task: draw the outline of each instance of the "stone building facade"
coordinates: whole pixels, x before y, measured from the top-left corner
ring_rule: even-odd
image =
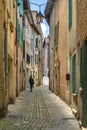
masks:
[[[12,1],[8,1],[7,4],[7,13],[9,13],[9,17],[7,14],[8,24],[8,35],[7,33],[8,37],[7,39],[8,45],[8,95],[9,103],[13,103],[15,102],[16,94],[16,37],[15,39],[16,35],[16,1],[14,0],[10,0]]]
[[[87,46],[86,48],[87,42],[87,18],[85,17],[87,12],[87,6],[86,8],[87,2],[85,1],[81,1],[77,0],[79,1],[68,1],[70,2],[69,7],[70,8],[68,14],[68,29],[69,27],[68,40],[70,61],[69,60],[70,68],[70,84],[71,102],[71,106],[73,111],[77,116],[80,121],[80,122],[83,127],[87,127],[87,113],[86,92],[86,73],[87,75],[86,68],[87,64],[86,60],[87,56]]]
[[[22,55],[23,47],[23,13],[24,15],[23,8],[23,0],[18,0],[17,3],[17,14],[16,18],[17,22],[17,37],[16,52],[16,95],[18,96],[20,92],[21,89],[22,91],[23,87],[23,62],[22,57],[23,53]]]
[[[4,41],[5,43],[4,39],[5,33],[5,28],[7,32],[7,20],[5,23],[5,18],[4,13],[5,15],[5,9],[4,4],[6,4],[2,1],[0,1],[0,20],[1,18],[0,23],[0,40],[1,38],[0,43],[0,64],[1,62],[0,69],[0,117],[4,117],[2,116],[6,115],[7,111],[6,112],[7,108],[6,98],[7,94],[6,82],[7,84],[6,79],[6,75],[4,67],[4,65],[6,65],[4,60],[3,62],[4,56]],[[4,27],[2,26],[5,25]],[[7,58],[6,61],[7,63]],[[7,44],[7,41],[6,42]]]
[[[1,56],[0,61],[1,59],[0,76],[1,83],[0,86],[0,91],[1,89],[0,94],[1,92],[0,97],[0,117],[6,116],[7,112],[7,107],[9,102],[12,103],[15,101],[16,95],[16,67],[15,58],[16,54],[15,37],[16,19],[15,21],[16,14],[15,16],[16,8],[16,2],[15,0],[7,1],[9,0],[5,1],[1,0],[0,3],[0,8],[1,12],[0,10],[1,15],[0,13],[1,18],[0,23],[0,29],[1,27],[0,32],[1,42],[0,47],[1,45],[0,49],[1,48],[0,52]]]
[[[49,49],[50,47],[49,52],[50,57],[49,60],[50,61],[49,68],[49,89],[54,92],[54,43],[55,35],[54,37],[55,31],[55,9],[53,5],[54,4],[52,4],[49,2],[47,2],[46,9],[45,8],[45,13],[46,19],[48,23],[50,26],[49,43],[50,41]]]
[[[86,18],[87,10],[87,1],[83,0],[79,1],[81,0],[78,0],[77,5],[77,10],[78,8],[77,12],[78,16],[77,14],[77,24],[78,22],[77,27],[77,44],[78,48],[79,62],[80,65],[79,68],[80,71],[79,71],[78,71],[80,82],[79,83],[79,87],[78,102],[78,111],[79,119],[81,120],[82,124],[83,127],[87,127],[87,95],[86,93],[87,89],[86,85],[87,87],[87,68],[86,70],[87,66],[87,16]],[[79,73],[80,72],[80,74]]]
[[[49,60],[49,37],[45,37],[44,39],[43,46],[43,74],[44,76],[48,76],[49,66],[49,62],[48,64]]]
[[[48,1],[47,5],[49,8],[48,10],[46,7],[45,15],[46,13],[47,21],[50,23],[50,77],[51,75],[50,80],[50,84],[52,87],[55,94],[60,95],[60,96],[63,100],[67,100],[68,97],[66,97],[67,95],[66,96],[66,91],[68,91],[67,88],[66,76],[67,70],[67,32],[68,34],[67,27],[67,0],[65,1],[57,1],[57,0],[53,2],[53,4],[49,2]],[[50,16],[50,20],[48,21],[48,20]],[[52,84],[51,82],[53,82],[53,86]],[[50,7],[53,6],[53,8]]]
[[[56,0],[51,2],[49,1],[48,0],[45,12],[46,19],[50,26],[50,50],[51,52],[51,47],[53,43],[53,53],[50,52],[50,58],[52,60],[50,63],[50,80],[51,90],[55,92],[55,94],[59,95],[65,102],[71,106],[72,110],[78,118],[80,121],[83,127],[87,127],[87,100],[86,102],[87,96],[86,92],[87,88],[87,83],[86,85],[87,77],[87,70],[86,72],[87,64],[87,16],[86,18],[87,10],[87,2],[84,0],[64,0],[66,1],[60,0]],[[53,10],[54,8],[54,12],[53,14]],[[51,40],[52,38],[53,40],[52,42]],[[53,85],[52,87],[52,83],[53,81]]]

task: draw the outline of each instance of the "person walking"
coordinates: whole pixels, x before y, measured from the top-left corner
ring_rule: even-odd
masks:
[[[34,82],[34,80],[31,74],[29,78],[30,87],[30,91],[31,93],[33,88]]]

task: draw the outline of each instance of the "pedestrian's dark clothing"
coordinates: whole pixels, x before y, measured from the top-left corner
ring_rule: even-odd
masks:
[[[34,82],[34,80],[31,75],[29,79],[30,87],[30,88],[31,93],[33,88]]]

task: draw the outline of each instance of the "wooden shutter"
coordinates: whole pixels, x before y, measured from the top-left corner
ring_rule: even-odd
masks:
[[[19,43],[20,39],[20,25],[18,19],[17,20],[17,40]]]
[[[82,71],[83,73],[82,68],[82,47],[80,50],[80,87],[82,87],[82,76],[83,78],[82,74],[83,75]]]
[[[83,127],[87,127],[87,41],[85,41],[82,48],[82,60],[81,67],[82,81],[83,92],[82,97],[83,101],[82,102],[82,123]]]
[[[36,48],[38,48],[38,38],[36,38]]]
[[[72,92],[73,94],[74,90],[74,56],[71,56],[70,61],[70,92]]]
[[[77,92],[76,79],[76,54],[72,56],[71,55],[70,64],[70,92],[75,93]]]
[[[72,0],[68,0],[68,28],[71,29],[72,25]]]

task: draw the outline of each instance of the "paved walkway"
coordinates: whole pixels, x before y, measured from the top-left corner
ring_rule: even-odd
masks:
[[[5,119],[0,121],[0,130],[79,130],[79,126],[78,122],[73,115],[70,108],[59,98],[48,90],[47,86],[42,86],[40,87],[35,87],[32,93],[30,92],[28,88],[27,89],[26,91],[21,92],[20,96],[17,99],[15,104],[13,105],[9,105],[8,115]]]

